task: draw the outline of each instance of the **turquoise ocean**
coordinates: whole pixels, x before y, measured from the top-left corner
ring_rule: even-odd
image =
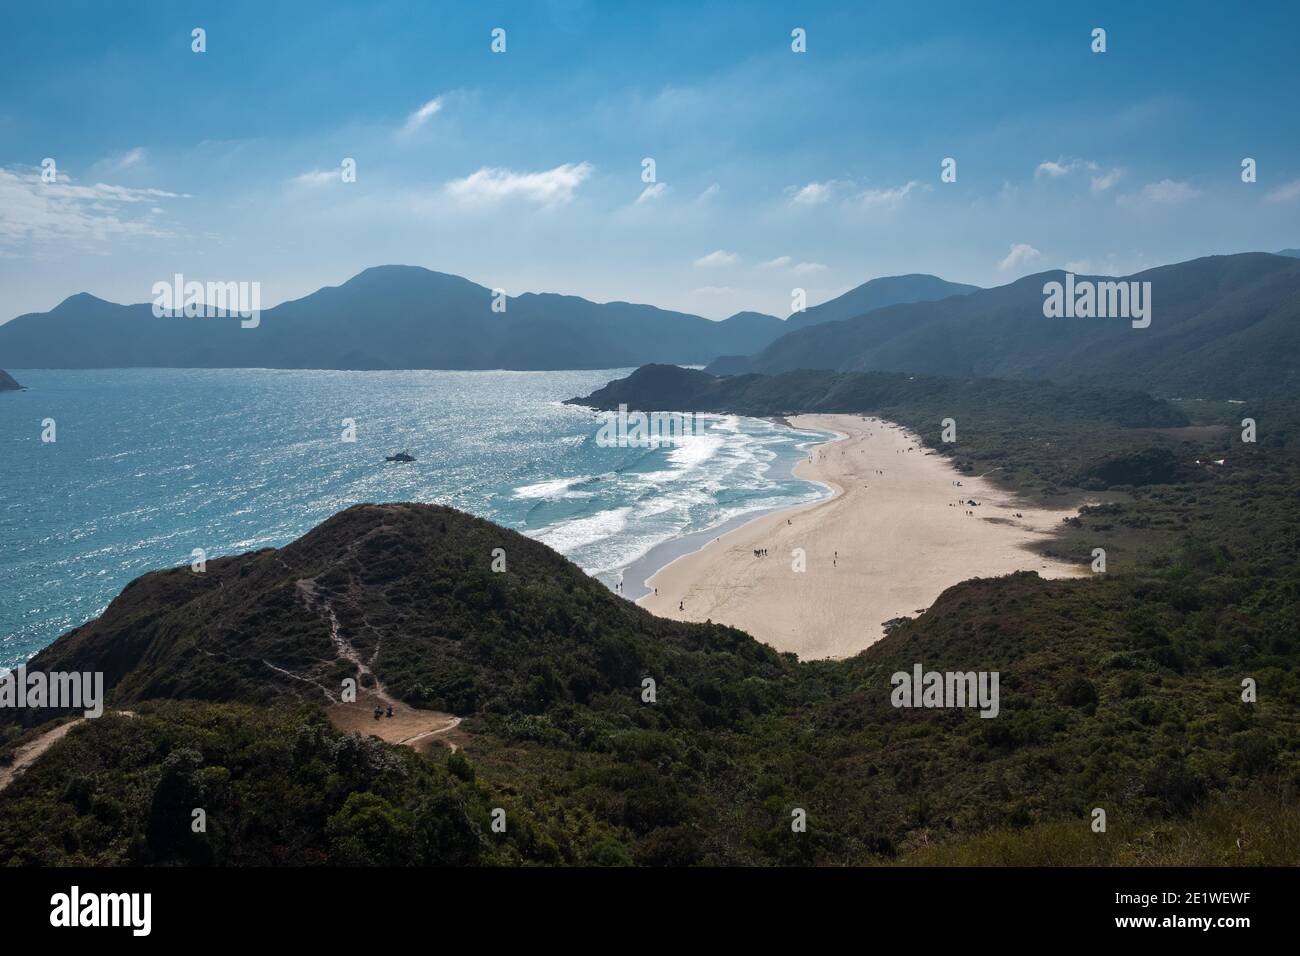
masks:
[[[415,501],[450,505],[522,532],[550,546],[627,597],[636,597],[648,572],[682,551],[678,544],[703,545],[709,532],[770,509],[818,499],[826,489],[791,476],[791,467],[823,436],[763,420],[731,416],[702,416],[698,435],[661,447],[601,447],[595,439],[603,416],[562,402],[628,373],[628,369],[545,372],[214,370],[143,369],[74,371],[9,369],[28,391],[0,393],[0,667],[15,667],[68,630],[100,613],[128,582],[147,571],[188,564],[196,547],[213,557],[286,544],[345,507],[362,502]],[[417,458],[412,464],[386,464],[384,458],[403,450]],[[46,419],[53,419],[55,442],[41,441]],[[355,423],[355,442],[344,441],[345,418]]]

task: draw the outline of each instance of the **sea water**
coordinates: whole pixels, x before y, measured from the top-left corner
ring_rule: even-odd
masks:
[[[190,564],[193,549],[203,549],[209,558],[286,544],[350,504],[414,500],[449,505],[520,531],[553,548],[628,597],[636,597],[657,556],[669,560],[674,542],[708,538],[703,533],[765,510],[817,499],[826,489],[792,477],[791,468],[821,436],[759,419],[704,415],[699,433],[660,447],[602,447],[595,438],[603,417],[562,401],[588,393],[630,370],[535,372],[480,371],[118,370],[9,370],[28,391],[0,393],[0,667],[15,667],[68,630],[99,614],[128,582],[147,571]],[[404,450],[417,458],[412,464],[385,463],[384,458]]]

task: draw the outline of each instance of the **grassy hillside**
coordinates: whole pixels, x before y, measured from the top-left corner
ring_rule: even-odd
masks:
[[[1229,399],[1285,398],[1300,395],[1300,264],[1294,258],[1258,253],[1203,258],[1152,269],[1124,279],[1151,285],[1151,326],[1135,330],[1126,318],[1046,318],[1043,310],[1045,282],[1064,282],[1064,272],[1031,275],[1008,285],[935,301],[895,305],[853,318],[786,333],[746,362],[743,370],[769,374],[809,368],[845,371],[891,371],[955,377],[969,376],[1048,380],[1076,385],[1148,390],[1160,396]],[[741,370],[733,360],[712,370],[731,372]],[[1087,281],[1108,281],[1106,277],[1086,276]]]
[[[1099,545],[1111,555],[1107,573],[1076,581],[1045,581],[1030,573],[964,582],[860,655],[846,661],[796,662],[727,627],[659,621],[612,594],[542,545],[451,509],[409,505],[361,506],[340,514],[290,546],[210,563],[206,576],[179,569],[146,576],[129,586],[100,619],[67,635],[39,657],[39,667],[106,670],[116,707],[128,705],[141,716],[84,722],[0,796],[0,860],[11,862],[839,864],[977,862],[1271,862],[1294,841],[1294,813],[1259,819],[1300,781],[1300,409],[1259,405],[1260,442],[1243,446],[1228,425],[1242,407],[1051,401],[969,383],[948,386],[986,411],[980,459],[1015,455],[1017,473],[1039,474],[1073,493],[1104,498],[1068,525],[1056,547],[1080,557]],[[356,673],[331,640],[330,626],[406,702],[464,715],[465,749],[452,757],[342,737],[322,720],[323,690]],[[952,709],[897,710],[889,704],[891,673],[920,664],[932,670],[999,671],[1002,707],[996,719]],[[811,394],[883,394],[929,420],[935,411],[892,378],[851,382],[790,378]],[[1173,471],[1144,453],[1126,464],[1116,454],[1128,447],[1177,449]],[[0,727],[0,762],[38,729]],[[1056,417],[1063,436],[1096,434],[1080,442],[1026,440]],[[209,811],[206,840],[188,835],[192,807]],[[493,807],[508,811],[505,835],[484,828]],[[1180,466],[1186,455],[1226,457],[1225,466]],[[776,401],[780,385],[753,381],[743,388]],[[1106,809],[1109,835],[1091,833],[1090,812]],[[1241,701],[1243,679],[1257,682],[1258,702]],[[807,811],[808,832],[791,832],[793,811]],[[490,570],[494,547],[506,550],[507,571]],[[644,678],[656,680],[657,701],[642,701]],[[1090,493],[1086,484],[1132,477]],[[796,391],[781,408],[802,410]]]

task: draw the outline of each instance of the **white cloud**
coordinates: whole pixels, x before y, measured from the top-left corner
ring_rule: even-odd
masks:
[[[1201,195],[1200,191],[1185,182],[1166,179],[1158,182],[1146,184],[1137,194],[1122,197],[1118,200],[1123,204],[1130,205],[1152,204],[1157,205],[1175,205]]]
[[[1093,193],[1104,192],[1112,188],[1121,178],[1121,170],[1117,168],[1106,170],[1096,161],[1079,158],[1068,158],[1062,157],[1054,161],[1044,161],[1036,167],[1034,175],[1035,180],[1054,180],[1063,178],[1075,173],[1090,173],[1090,188]]]
[[[1091,188],[1093,192],[1103,192],[1109,190],[1118,182],[1121,177],[1121,171],[1118,169],[1113,169],[1103,173],[1092,176],[1090,182]]]
[[[1044,161],[1035,168],[1035,178],[1060,178],[1080,169],[1096,169],[1096,163],[1079,159],[1067,159],[1063,157],[1055,161]]]
[[[736,254],[720,249],[710,253],[695,260],[694,265],[698,267],[712,267],[732,265],[739,263],[740,257]]]
[[[146,157],[146,150],[142,147],[135,147],[109,160],[109,166],[114,169],[119,170],[127,169],[138,165],[144,161]]]
[[[636,200],[636,204],[641,204],[661,197],[667,189],[667,185],[663,183],[653,183],[646,186]]]
[[[805,262],[795,263],[792,257],[784,255],[757,264],[757,268],[763,270],[789,270],[798,275],[807,275],[827,271],[828,267],[822,264],[813,262]]]
[[[828,181],[823,183],[811,182],[801,187],[788,187],[786,191],[792,204],[806,206],[819,205],[829,200],[835,190],[837,185],[835,181]]]
[[[1283,185],[1267,194],[1265,198],[1269,201],[1274,202],[1288,202],[1293,201],[1300,197],[1300,179],[1297,179]]]
[[[447,194],[453,198],[469,204],[484,204],[517,198],[521,198],[546,205],[565,203],[571,200],[576,190],[590,175],[594,168],[589,162],[566,164],[542,172],[522,173],[503,168],[484,167],[464,178],[450,181],[444,187]]]
[[[703,190],[697,198],[697,201],[703,201],[711,198],[717,194],[720,190],[720,185],[716,182],[711,184]]]
[[[408,116],[402,129],[403,133],[410,133],[423,126],[428,119],[440,111],[443,106],[443,97],[439,96],[426,102]]]
[[[867,189],[851,198],[850,203],[866,208],[892,208],[898,206],[915,190],[919,189],[924,190],[930,188],[917,181],[910,181],[899,187],[880,189]]]
[[[315,188],[327,185],[332,182],[341,181],[341,173],[337,170],[312,170],[293,177],[288,181],[293,185],[311,188]]]
[[[0,242],[69,241],[99,242],[129,236],[166,237],[172,235],[147,219],[158,210],[158,200],[187,198],[183,195],[154,188],[132,188],[100,183],[88,186],[73,184],[61,173],[57,182],[43,183],[39,170],[0,168]],[[148,208],[135,210],[138,203],[150,203]]]
[[[1024,243],[1016,243],[1011,246],[1008,254],[998,265],[999,271],[1008,271],[1022,268],[1037,260],[1041,257],[1041,253],[1031,245]]]

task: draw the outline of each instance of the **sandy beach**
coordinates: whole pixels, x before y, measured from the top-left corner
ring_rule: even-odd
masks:
[[[987,480],[960,474],[945,457],[924,451],[916,437],[895,424],[855,415],[804,415],[789,419],[795,427],[836,433],[840,438],[813,448],[811,460],[797,464],[795,475],[826,484],[833,492],[829,499],[764,515],[673,561],[647,580],[650,592],[637,602],[657,615],[682,620],[720,622],[739,627],[781,651],[792,651],[804,659],[851,656],[883,637],[883,622],[927,609],[946,588],[967,579],[1033,569],[1046,578],[1088,574],[1087,567],[1042,558],[1026,547],[1053,532],[1067,513],[1030,508]],[[801,548],[804,571],[794,570],[800,556]]]

